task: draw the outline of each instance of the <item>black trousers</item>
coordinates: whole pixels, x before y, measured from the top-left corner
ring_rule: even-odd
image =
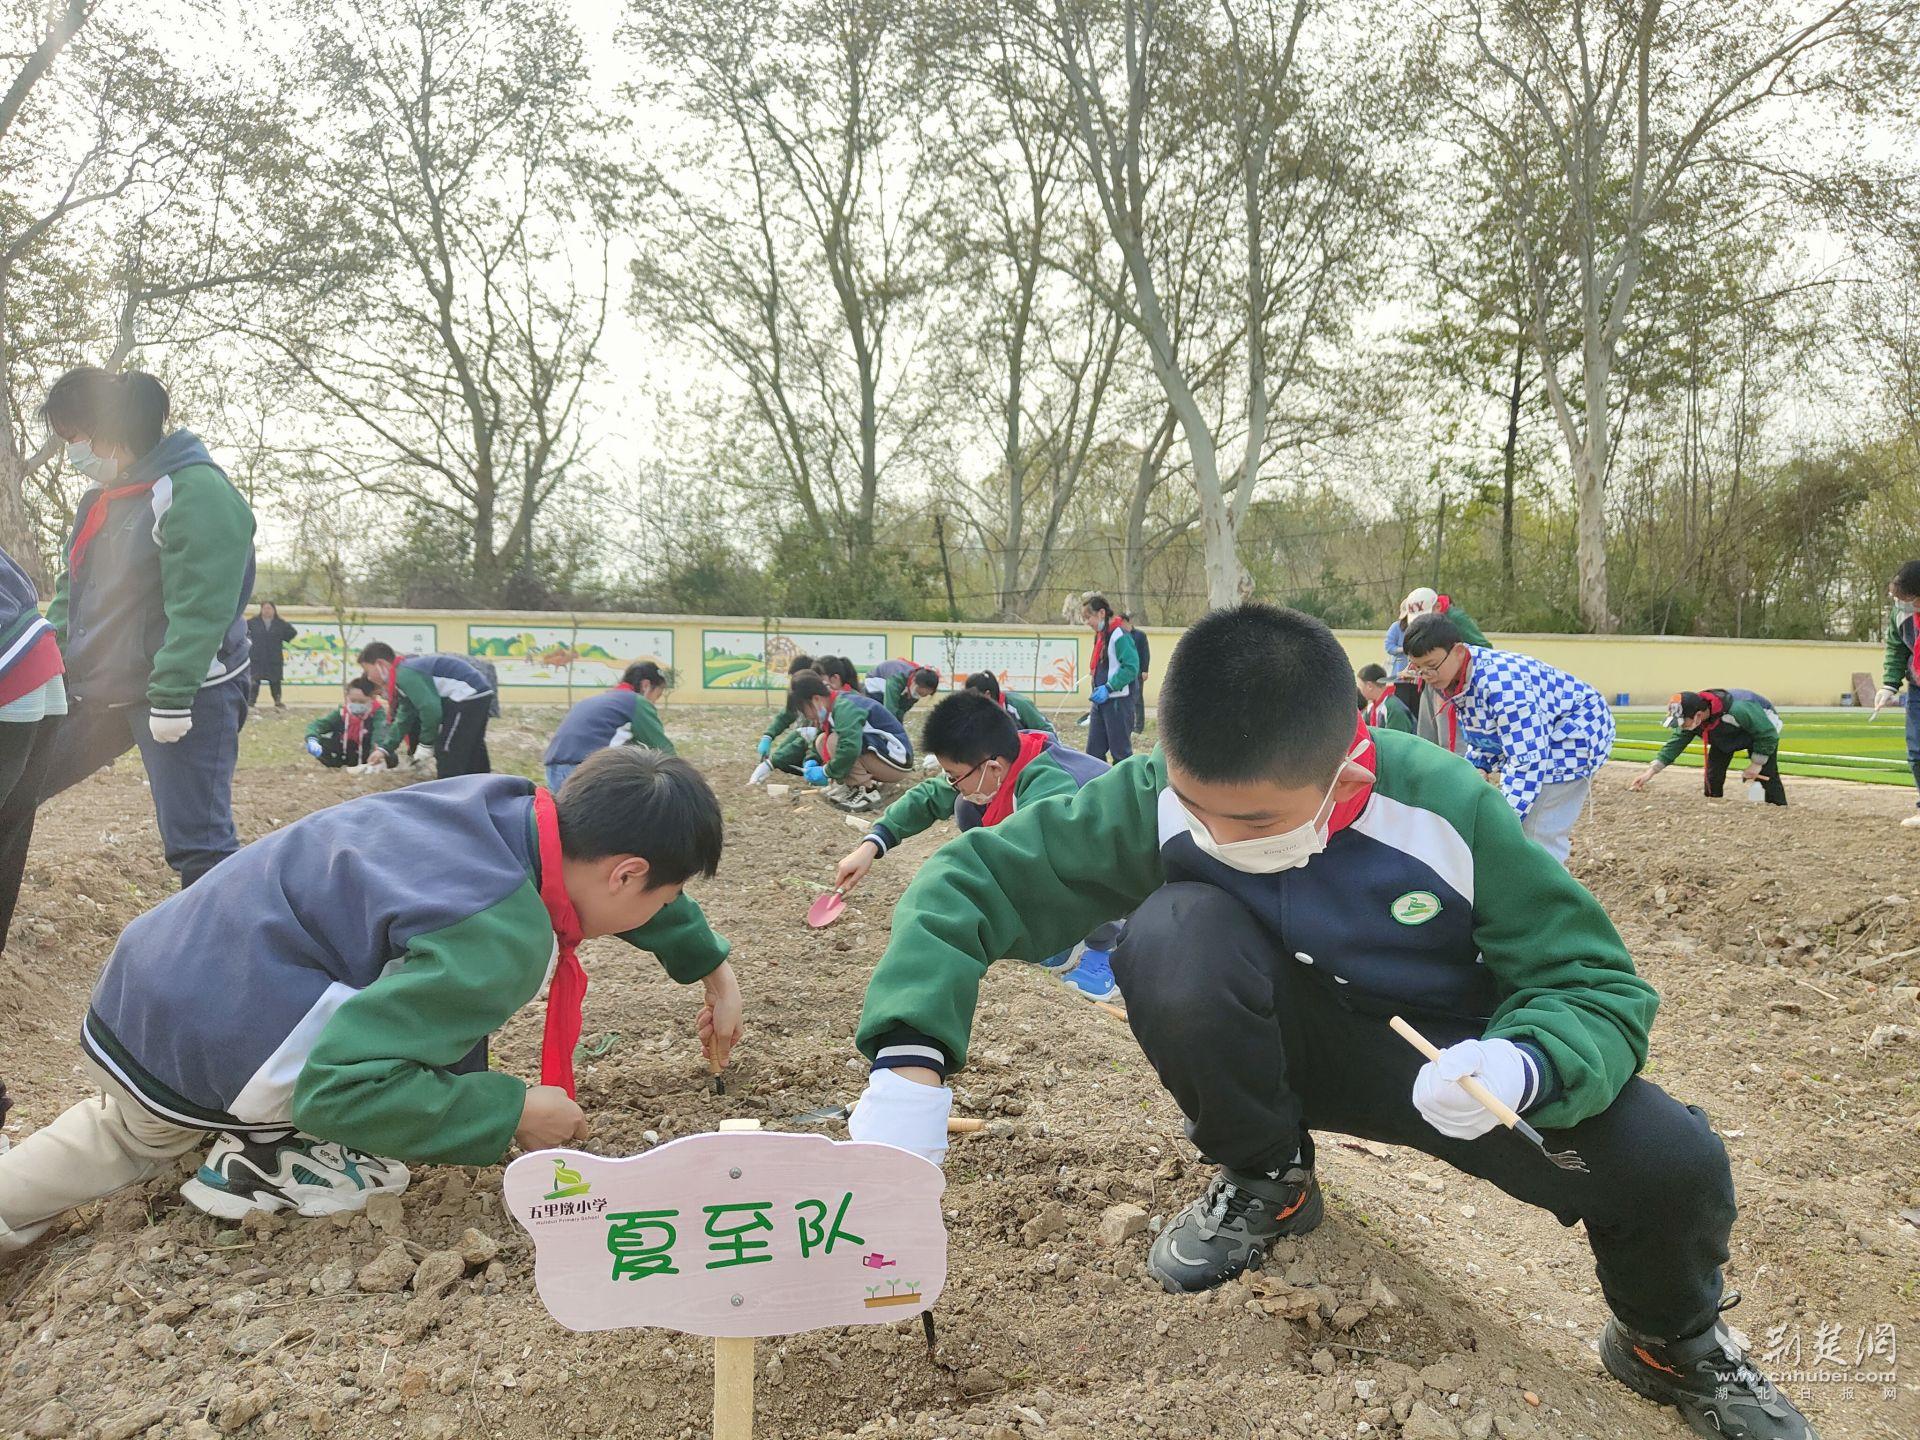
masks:
[[[268,685],[274,703],[277,707],[282,704],[283,673],[279,672],[264,673],[256,667],[251,672],[249,705],[258,706],[260,689],[263,683]]]
[[[436,778],[491,773],[489,754],[484,740],[491,703],[491,696],[481,696],[470,700],[444,703],[441,729],[435,746]]]
[[[1726,775],[1735,754],[1751,752],[1736,747],[1723,747],[1709,743],[1704,758],[1704,794],[1710,798],[1723,798]],[[1776,756],[1769,756],[1760,774],[1767,804],[1785,806],[1787,802]]]
[[[1389,1029],[1385,1018],[1350,1009],[1332,985],[1282,949],[1251,912],[1224,891],[1198,882],[1165,885],[1135,912],[1111,960],[1136,1038],[1188,1120],[1193,1141],[1214,1161],[1239,1170],[1270,1171],[1283,1167],[1300,1147],[1311,1162],[1310,1130],[1327,1130],[1419,1150],[1571,1225],[1584,1220],[1603,1292],[1614,1313],[1631,1328],[1666,1339],[1693,1335],[1714,1322],[1736,1205],[1726,1152],[1701,1111],[1676,1101],[1650,1082],[1632,1078],[1607,1110],[1569,1128],[1542,1132],[1550,1149],[1577,1149],[1591,1173],[1558,1170],[1520,1137],[1499,1129],[1474,1140],[1455,1140],[1434,1130],[1413,1106],[1410,1092],[1423,1058]],[[1409,1013],[1408,1017],[1441,1048],[1482,1032],[1475,1022]]]
[[[322,752],[318,759],[325,768],[340,768],[365,764],[376,752],[370,735],[352,749],[347,748],[339,736],[319,736]]]
[[[19,897],[37,809],[44,778],[54,750],[55,735],[64,717],[50,716],[33,723],[0,723],[0,951],[4,949]]]

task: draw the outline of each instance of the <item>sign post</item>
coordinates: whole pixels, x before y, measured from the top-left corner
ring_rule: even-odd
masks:
[[[938,1166],[892,1146],[760,1130],[758,1120],[733,1120],[716,1132],[677,1139],[634,1158],[610,1159],[567,1149],[524,1154],[507,1168],[503,1189],[507,1207],[534,1240],[536,1289],[554,1319],[576,1331],[657,1326],[714,1338],[714,1440],[752,1440],[756,1338],[855,1324],[896,1323],[930,1311],[945,1284],[947,1244],[940,1202],[945,1180]]]

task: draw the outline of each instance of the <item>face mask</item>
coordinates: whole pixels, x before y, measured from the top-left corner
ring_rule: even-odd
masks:
[[[355,716],[363,716],[370,712],[371,707],[370,703],[349,703],[347,709],[349,713]]]
[[[119,462],[113,458],[96,455],[87,441],[76,441],[68,444],[66,453],[69,461],[79,473],[101,484],[107,484],[117,477],[120,467]]]
[[[962,790],[956,785],[954,789],[959,798],[977,806],[983,807],[989,804],[998,792],[998,783],[988,783],[983,793],[973,794]],[[977,774],[980,779],[985,780],[985,766]],[[973,775],[967,779],[975,779]]]
[[[1339,779],[1338,771],[1313,819],[1308,823],[1280,833],[1222,844],[1214,839],[1204,823],[1181,805],[1192,838],[1201,850],[1232,869],[1251,874],[1272,874],[1303,866],[1325,849],[1328,839],[1325,827],[1333,807],[1333,790]]]
[[[818,736],[818,727],[810,724],[802,724],[797,727],[799,733],[803,739],[809,742],[814,741]]]
[[[1920,602],[1909,600],[1894,600],[1893,607],[1895,614],[1903,618],[1913,617],[1920,608]]]

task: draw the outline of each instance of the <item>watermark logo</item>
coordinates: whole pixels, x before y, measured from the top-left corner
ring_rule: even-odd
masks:
[[[563,1158],[556,1157],[554,1161],[555,1169],[553,1180],[554,1188],[545,1195],[545,1199],[552,1200],[589,1194],[591,1187],[590,1182],[585,1182],[579,1172],[569,1167]]]

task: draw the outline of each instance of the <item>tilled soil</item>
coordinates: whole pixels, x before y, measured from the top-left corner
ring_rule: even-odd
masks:
[[[1203,1188],[1206,1175],[1126,1028],[1027,967],[1006,964],[991,975],[955,1109],[990,1119],[986,1133],[958,1139],[946,1164],[952,1264],[931,1362],[916,1324],[813,1333],[760,1345],[761,1434],[773,1437],[872,1435],[980,1440],[1092,1437],[1664,1437],[1685,1429],[1604,1376],[1591,1344],[1605,1316],[1582,1235],[1416,1153],[1324,1136],[1320,1153],[1328,1220],[1244,1282],[1201,1297],[1165,1296],[1143,1272],[1149,1234],[1109,1207],[1137,1205],[1155,1226]],[[1854,1358],[1864,1339],[1920,1347],[1920,833],[1898,829],[1910,797],[1874,787],[1797,780],[1788,811],[1703,800],[1680,771],[1638,796],[1614,766],[1579,834],[1574,871],[1604,899],[1663,1000],[1649,1074],[1712,1115],[1731,1152],[1742,1206],[1728,1279],[1747,1299],[1736,1315],[1774,1366],[1828,1375],[1792,1388],[1827,1438],[1920,1436],[1920,1372],[1902,1355]],[[498,1205],[499,1169],[421,1168],[404,1199],[351,1218],[226,1226],[182,1205],[171,1177],[88,1208],[0,1274],[0,1431],[39,1436],[293,1435],[700,1438],[710,1423],[707,1343],[658,1331],[573,1335],[549,1321],[532,1291],[530,1246]],[[623,945],[590,944],[587,1030],[617,1037],[580,1086],[603,1153],[623,1154],[745,1114],[772,1124],[857,1094],[864,1074],[849,1041],[865,980],[886,941],[890,903],[944,833],[922,835],[879,864],[832,931],[810,932],[800,918],[856,832],[812,796],[782,802],[744,787],[760,713],[672,707],[666,721],[684,753],[706,768],[728,807],[723,875],[695,892],[735,947],[750,1027],[721,1098],[711,1093],[692,1027],[698,1000]],[[74,1037],[89,989],[121,926],[170,890],[137,760],[128,758],[44,811],[12,948],[0,961],[0,1069],[16,1097],[15,1138],[84,1094]],[[250,725],[235,797],[249,837],[367,785],[307,764],[292,714]],[[494,726],[495,765],[532,774],[552,714],[520,707]],[[496,1064],[535,1071],[540,1015],[530,1010],[498,1037]]]

